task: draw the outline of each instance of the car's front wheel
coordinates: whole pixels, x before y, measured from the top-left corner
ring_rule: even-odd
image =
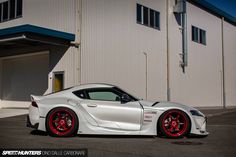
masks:
[[[184,112],[180,110],[174,109],[173,110],[169,110],[164,113],[160,118],[158,125],[159,128],[161,133],[166,137],[171,138],[179,138],[184,136],[188,134],[191,126],[190,121],[188,115]]]
[[[50,111],[47,117],[46,122],[46,126],[48,133],[52,136],[56,136],[63,137],[72,136],[77,131],[78,127],[78,119],[75,113],[75,112],[70,109],[63,107],[59,107]]]

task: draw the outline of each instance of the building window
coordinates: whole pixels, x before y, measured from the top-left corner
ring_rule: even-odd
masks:
[[[205,31],[201,29],[200,30],[200,43],[206,45],[206,31]]]
[[[143,7],[143,24],[148,26],[149,23],[148,20],[149,22],[148,17],[148,10],[150,10],[146,7]]]
[[[22,5],[23,7],[22,2],[23,4],[22,0],[7,0],[1,3],[0,4],[0,22],[4,22],[7,21],[20,17],[22,17]]]
[[[22,0],[17,0],[17,6],[16,17],[18,17],[22,16]]]
[[[2,20],[4,21],[8,19],[8,2],[4,2],[2,5],[3,9],[3,15]]]
[[[137,4],[137,19],[136,19],[138,23],[142,23],[142,6],[139,4]]]
[[[197,27],[193,26],[192,27],[192,41],[203,44],[204,45],[206,45],[206,31]]]
[[[10,19],[14,19],[15,17],[15,7],[16,9],[15,4],[15,0],[10,0]]]
[[[137,23],[148,26],[149,27],[157,29],[160,29],[160,12],[154,10],[142,5],[138,4],[136,5],[137,7],[137,19],[136,17]]]

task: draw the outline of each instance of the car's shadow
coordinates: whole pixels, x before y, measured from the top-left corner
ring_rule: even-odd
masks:
[[[78,134],[71,137],[89,138],[154,138],[157,136],[147,136],[131,135],[96,135],[82,134],[84,135],[79,134],[78,136]],[[29,133],[32,135],[41,136],[48,136],[50,135],[46,132],[38,130],[33,130]]]
[[[48,136],[48,133],[43,131],[37,130],[33,130],[29,133],[32,135],[44,136]]]
[[[159,135],[157,136],[140,135],[98,135],[82,134],[84,135],[79,134],[78,136],[78,134],[71,137],[89,138],[114,138],[112,139],[117,138],[137,138],[141,139],[148,138],[152,138],[169,139],[174,139],[172,138],[168,138],[164,136]],[[48,136],[50,135],[46,132],[38,130],[33,130],[29,133],[32,135],[43,136]],[[178,138],[176,139],[181,139],[185,138],[189,139],[200,138],[204,138],[207,136],[189,136],[187,137]]]
[[[82,137],[87,138],[155,138],[158,136],[149,136],[141,135],[143,136],[139,135],[92,135],[82,134],[84,135],[79,134],[81,135],[77,135],[75,136],[82,138],[80,137],[84,138]]]

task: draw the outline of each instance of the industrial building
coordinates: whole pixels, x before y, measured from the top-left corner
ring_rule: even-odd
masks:
[[[201,107],[225,107],[236,106],[236,18],[215,7],[203,0],[84,0],[0,0],[0,108],[29,107],[30,94],[41,95],[58,91],[71,86],[88,83],[105,83],[117,85],[141,98],[150,100],[178,102],[192,106]]]

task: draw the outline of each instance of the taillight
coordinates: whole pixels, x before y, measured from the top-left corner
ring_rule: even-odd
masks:
[[[34,101],[32,101],[31,105],[38,108],[38,106],[36,102]]]

